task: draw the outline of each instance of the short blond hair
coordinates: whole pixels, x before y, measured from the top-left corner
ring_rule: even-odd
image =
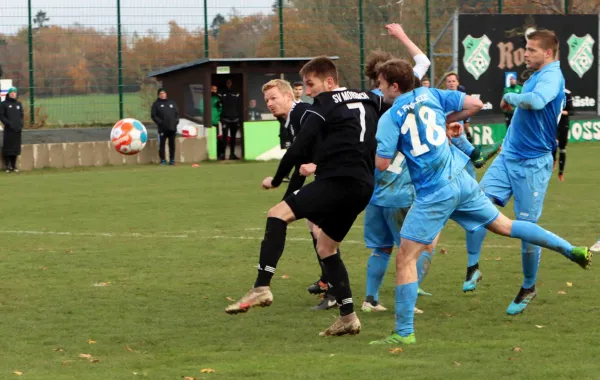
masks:
[[[293,96],[293,91],[291,86],[289,82],[285,80],[279,79],[273,79],[263,85],[262,90],[263,94],[267,91],[273,88],[277,88],[282,94],[286,94],[287,93]]]

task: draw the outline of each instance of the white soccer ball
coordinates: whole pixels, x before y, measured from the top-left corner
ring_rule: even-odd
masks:
[[[144,125],[138,120],[130,118],[126,118],[121,120],[114,125],[111,132],[111,141],[115,149],[120,153],[126,155],[134,155],[140,152],[145,146],[148,139],[147,131]]]

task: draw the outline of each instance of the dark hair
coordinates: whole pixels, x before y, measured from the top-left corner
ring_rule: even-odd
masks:
[[[556,35],[553,31],[545,29],[541,29],[533,32],[526,36],[528,40],[534,40],[539,41],[541,48],[545,50],[550,49],[552,50],[554,56],[556,56],[557,50],[558,52],[559,43],[558,39]]]
[[[421,83],[424,82],[430,82],[430,79],[427,77],[423,77],[420,81]]]
[[[459,77],[457,72],[453,71],[449,72],[444,75],[444,80],[448,79],[446,78],[450,76],[455,76],[458,82],[459,81],[460,81]]]
[[[407,61],[403,59],[392,59],[378,66],[377,71],[377,77],[382,76],[390,85],[396,83],[403,94],[414,89],[415,87],[415,75],[411,64]]]
[[[161,92],[165,92],[165,93],[167,92],[163,89],[165,88],[159,88],[157,91],[157,95],[160,95]]]
[[[296,81],[295,83],[294,81],[292,86],[295,87],[304,86],[303,82],[300,81]]]
[[[309,74],[313,74],[319,78],[319,79],[324,80],[331,77],[337,85],[338,81],[338,72],[337,68],[332,60],[325,56],[321,56],[313,59],[304,65],[301,69],[299,73],[303,77]]]
[[[371,52],[369,56],[366,64],[364,73],[366,77],[375,82],[377,81],[377,66],[387,61],[395,58],[391,53],[378,49]]]

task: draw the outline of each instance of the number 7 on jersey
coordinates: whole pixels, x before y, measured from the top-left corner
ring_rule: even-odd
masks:
[[[359,141],[364,143],[364,137],[366,130],[366,122],[365,118],[366,112],[364,106],[362,102],[354,102],[352,103],[348,103],[347,106],[350,109],[358,109],[360,114],[360,118],[361,132]]]

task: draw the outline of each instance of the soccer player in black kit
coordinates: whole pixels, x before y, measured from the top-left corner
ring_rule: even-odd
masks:
[[[293,141],[300,131],[301,126],[300,122],[311,104],[300,102],[294,99],[295,95],[289,82],[279,79],[273,79],[265,84],[262,88],[267,106],[273,115],[277,118],[280,123],[280,130],[285,130],[286,135],[290,137],[290,146]],[[324,264],[320,258],[317,251],[317,241],[316,239],[318,228],[313,222],[307,220],[307,226],[313,242],[313,246],[317,255],[317,259],[320,265],[321,273],[319,280],[309,286],[307,290],[310,294],[319,294],[324,293],[323,298],[312,310],[326,310],[337,306],[336,298],[330,288]],[[302,164],[313,162],[314,149],[310,146],[305,152],[305,159],[295,165],[294,170],[283,198],[283,201],[290,195],[301,188],[304,184],[306,177],[300,174],[299,169]]]
[[[364,209],[370,200],[374,186],[374,160],[377,142],[375,136],[379,117],[386,109],[380,96],[370,93],[345,89],[338,86],[338,75],[336,65],[328,57],[317,57],[306,64],[300,72],[306,87],[306,95],[314,97],[314,103],[305,113],[301,123],[303,128],[282,159],[274,177],[266,177],[261,185],[266,189],[278,187],[286,173],[305,158],[305,150],[316,143],[315,162],[300,166],[303,174],[308,175],[314,172],[316,179],[269,210],[264,238],[261,245],[258,274],[254,287],[237,302],[227,307],[226,312],[232,314],[243,312],[254,306],[270,306],[274,300],[269,285],[284,249],[287,225],[296,220],[305,218],[314,222],[320,227],[317,238],[317,250],[326,268],[337,302],[340,306],[340,317],[329,327],[318,335],[324,336],[360,333],[361,325],[355,312],[347,270],[337,251],[339,246],[357,217]]]
[[[564,171],[566,163],[566,147],[568,142],[569,128],[569,117],[574,115],[573,98],[571,92],[567,89],[565,89],[566,103],[561,115],[558,125],[557,132],[558,147],[554,151],[554,166],[556,169],[557,159],[556,153],[559,152],[558,163],[559,170],[558,173],[559,182],[564,182]]]

